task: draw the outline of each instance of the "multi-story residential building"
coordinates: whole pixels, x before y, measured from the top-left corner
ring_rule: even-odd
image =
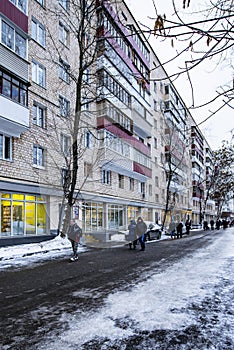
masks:
[[[191,124],[191,118],[181,98],[162,67],[157,57],[125,3],[105,0],[93,2],[95,18],[95,26],[84,34],[82,40],[86,48],[91,47],[90,40],[94,38],[96,56],[92,65],[87,65],[80,83],[84,89],[83,103],[77,136],[79,143],[78,178],[72,215],[81,220],[84,233],[94,236],[99,239],[111,239],[111,235],[127,227],[130,219],[140,216],[149,221],[162,220],[168,193],[170,197],[170,214],[167,218],[167,222],[183,220],[191,213],[191,162],[189,153],[188,130]],[[26,237],[32,235],[44,235],[57,230],[60,210],[63,204],[65,179],[69,178],[70,155],[74,133],[70,122],[76,113],[75,104],[77,77],[80,70],[80,48],[76,32],[80,19],[75,17],[72,4],[65,0],[44,0],[20,1],[7,0],[0,3],[0,168],[0,198],[1,204],[0,237]],[[193,165],[197,164],[203,169],[197,145],[193,150]],[[173,167],[169,191],[167,191],[168,176]],[[194,181],[198,181],[200,175],[194,172]]]

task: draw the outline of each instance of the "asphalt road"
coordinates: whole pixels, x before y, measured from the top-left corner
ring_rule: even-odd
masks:
[[[185,255],[193,253],[199,248],[208,246],[214,235],[222,233],[214,231],[208,232],[196,231],[181,239],[175,240],[162,240],[148,243],[144,252],[139,251],[139,245],[137,251],[130,251],[127,246],[113,249],[91,249],[81,254],[78,262],[70,263],[69,257],[40,263],[30,268],[14,269],[0,272],[0,304],[1,308],[0,319],[0,344],[2,349],[24,350],[34,348],[39,340],[49,332],[57,330],[58,334],[66,327],[66,323],[62,324],[58,321],[63,311],[72,312],[78,309],[86,311],[93,309],[101,305],[107,294],[116,290],[125,290],[129,284],[142,280],[141,270],[150,272],[153,268],[160,269],[174,263]],[[76,298],[75,300],[71,297],[72,293],[84,289],[91,289],[96,291],[97,297]],[[32,317],[36,309],[39,317]]]

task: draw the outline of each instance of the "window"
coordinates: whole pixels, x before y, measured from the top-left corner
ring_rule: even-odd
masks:
[[[33,105],[33,124],[38,126],[42,128],[45,128],[45,122],[46,108],[43,106],[34,102]]]
[[[84,146],[88,148],[92,148],[93,146],[93,137],[92,133],[88,130],[85,130],[84,133]]]
[[[158,176],[155,176],[155,186],[159,187],[157,186],[159,186]]]
[[[157,149],[157,138],[154,137],[154,148]]]
[[[64,117],[68,117],[70,110],[70,102],[65,98],[61,96],[59,96],[59,101],[60,115]]]
[[[68,83],[69,83],[69,74],[70,66],[65,62],[61,59],[59,61],[59,78]]]
[[[1,39],[1,43],[5,45],[10,49],[14,51],[15,53],[21,57],[26,59],[27,53],[27,42],[25,38],[21,35],[12,27],[2,20],[2,28]]]
[[[7,160],[11,160],[12,156],[12,138],[8,136],[6,136],[2,134],[0,134],[0,159]]]
[[[146,193],[145,188],[145,183],[144,182],[140,182],[139,185],[139,191],[145,198],[145,191]]]
[[[124,189],[124,175],[118,174],[119,188]]]
[[[32,63],[32,80],[40,86],[45,88],[46,80],[46,70],[44,66],[33,60]]]
[[[13,100],[14,101],[26,106],[28,105],[28,89],[27,85],[26,85],[18,79],[14,77],[9,74],[7,74],[0,70],[0,94],[1,94]]]
[[[149,184],[149,195],[152,196],[152,186],[153,185]]]
[[[156,94],[157,90],[157,84],[158,83],[154,82],[154,91]]]
[[[158,160],[156,156],[155,155],[154,160],[155,165],[159,164],[158,163]]]
[[[70,136],[69,136],[62,134],[61,135],[61,149],[65,156],[68,156],[70,152],[71,146],[71,140]]]
[[[155,203],[158,203],[159,201],[159,195],[157,194],[155,194]]]
[[[41,45],[44,47],[45,47],[45,28],[38,20],[33,17],[32,18],[32,38],[36,41]]]
[[[154,119],[154,129],[157,130],[157,121],[158,120]]]
[[[69,32],[67,28],[62,24],[64,23],[59,22],[59,40],[66,46],[70,45],[69,44]]]
[[[154,100],[154,111],[157,111],[157,102],[158,101]]]
[[[61,182],[65,190],[67,189],[65,188],[68,188],[70,184],[70,173],[68,169],[64,168],[61,171]]]
[[[69,9],[69,0],[59,0],[59,4],[66,10],[68,11]]]
[[[129,189],[130,191],[134,191],[134,179],[133,178],[129,178]]]
[[[44,167],[45,163],[45,152],[44,148],[40,147],[41,146],[34,145],[33,148],[33,164],[40,167]]]
[[[162,152],[160,156],[161,160],[162,165],[164,161],[164,156]]]
[[[84,176],[85,178],[89,177],[92,177],[92,164],[87,162],[84,162]]]
[[[111,171],[109,170],[102,170],[102,184],[106,184],[110,185],[111,183]]]
[[[27,0],[10,0],[12,3],[24,13],[27,14]]]
[[[40,5],[44,6],[44,0],[36,0]]]

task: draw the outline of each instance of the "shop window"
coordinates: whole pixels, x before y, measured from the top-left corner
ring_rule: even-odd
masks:
[[[47,221],[46,210],[46,202],[44,197],[38,197],[33,195],[15,194],[3,193],[0,198],[1,206],[1,213],[0,232],[2,236],[31,234],[33,235],[46,233],[46,225]]]
[[[11,202],[6,200],[2,200],[1,203],[1,231],[2,235],[10,235],[11,227]]]
[[[84,202],[82,206],[82,216],[83,220],[82,227],[83,227],[85,231],[96,231],[103,230],[103,207],[101,203],[89,202]]]
[[[114,205],[110,205],[108,208],[108,228],[111,229],[118,229],[118,228],[123,226],[123,208],[122,206]]]
[[[12,138],[8,136],[6,136],[2,134],[0,134],[0,159],[7,160],[11,160],[12,156]]]

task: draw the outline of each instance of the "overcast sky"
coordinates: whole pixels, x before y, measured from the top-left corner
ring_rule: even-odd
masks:
[[[215,97],[217,88],[224,85],[232,83],[233,73],[230,67],[230,60],[228,59],[217,66],[217,62],[208,61],[204,64],[198,66],[192,77],[193,86],[195,98],[195,105],[199,105],[206,102]],[[226,107],[212,117],[206,122],[201,124],[200,127],[204,135],[207,139],[212,149],[219,148],[223,139],[230,140],[231,136],[231,131],[234,127],[234,112],[230,107]],[[142,23],[150,23],[152,28],[154,23],[149,17],[156,18],[153,0],[125,0],[135,18]],[[169,59],[172,55],[176,55],[178,43],[172,49],[170,39],[163,42],[161,40],[151,37],[151,45],[162,63]],[[183,76],[180,80],[175,81],[174,83],[187,106],[190,107],[192,102],[191,95],[191,90],[189,86],[187,76]],[[204,121],[210,114],[210,111],[214,112],[219,105],[215,104],[202,108],[191,111],[193,116],[197,123]],[[171,0],[154,0],[158,13],[162,15],[165,13],[167,18],[176,18],[172,17],[173,9],[171,5]],[[165,66],[166,70],[169,74],[178,70],[178,65],[182,66],[185,59],[180,62],[174,62]],[[196,6],[196,10],[202,8],[198,1],[191,1],[192,5]],[[182,6],[183,0],[177,0],[177,3]]]

